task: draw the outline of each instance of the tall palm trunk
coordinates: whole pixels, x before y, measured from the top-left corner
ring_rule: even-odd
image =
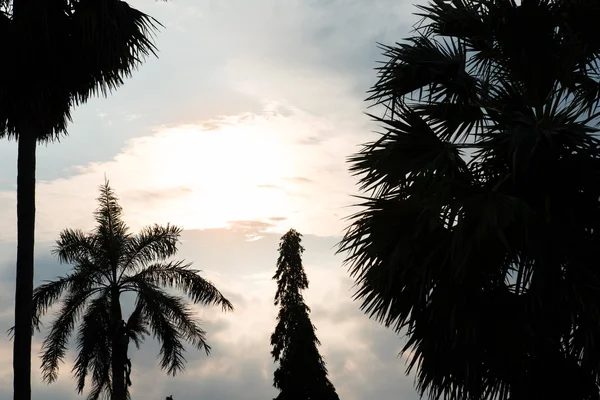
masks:
[[[112,323],[113,327],[111,368],[112,372],[112,393],[111,400],[126,400],[125,371],[125,355],[123,351],[123,340],[124,328],[122,325],[122,314],[120,306],[118,288],[113,294],[111,302],[112,302]]]
[[[17,179],[17,260],[16,273],[15,318],[13,364],[14,376],[14,400],[31,400],[31,348],[32,326],[32,308],[34,265],[35,211],[36,132],[31,125],[24,125],[19,135],[18,144]]]
[[[112,370],[112,395],[111,400],[126,400],[126,395],[127,391],[125,383],[125,355],[123,350],[121,334],[117,333],[113,339],[113,347],[111,364]]]

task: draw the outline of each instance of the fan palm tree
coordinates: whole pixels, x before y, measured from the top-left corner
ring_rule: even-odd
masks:
[[[164,289],[171,288],[184,292],[194,304],[220,305],[224,311],[233,310],[232,304],[209,282],[182,261],[167,261],[176,254],[181,229],[171,225],[146,227],[138,234],[131,234],[122,219],[122,210],[114,193],[107,182],[102,186],[95,217],[97,226],[93,232],[87,234],[79,230],[66,229],[61,233],[54,253],[61,263],[72,264],[72,272],[43,284],[34,290],[34,319],[39,327],[40,318],[55,304],[60,302],[61,306],[43,343],[42,352],[42,371],[45,382],[53,382],[58,378],[59,365],[64,359],[69,339],[77,325],[77,344],[78,352],[73,369],[79,394],[84,390],[86,377],[90,374],[92,386],[88,398],[94,400],[104,393],[113,400],[123,400],[128,396],[129,376],[131,365],[127,354],[130,339],[138,347],[146,334],[151,333],[161,343],[160,358],[161,368],[174,375],[184,368],[184,342],[188,342],[198,349],[209,353],[210,348],[206,342],[205,331],[201,328],[193,310],[184,298],[169,293]],[[126,321],[123,315],[121,294],[135,293],[135,307]]]
[[[130,75],[146,56],[156,52],[151,38],[158,25],[154,19],[119,0],[53,0],[43,1],[21,0],[0,0],[0,35],[3,39],[2,50],[3,60],[0,64],[0,136],[18,140],[17,183],[17,248],[14,357],[14,399],[30,400],[32,302],[34,264],[35,192],[36,143],[53,141],[66,132],[72,106],[86,102],[89,97],[100,93],[105,95],[122,84],[124,78]]]
[[[351,171],[359,177],[362,200],[339,247],[357,284],[356,296],[366,314],[389,327],[407,333],[408,341],[403,351],[411,355],[408,371],[416,367],[418,391],[432,398],[467,399],[532,400],[565,397],[578,400],[600,399],[600,270],[596,267],[600,254],[600,148],[597,105],[600,99],[600,2],[593,0],[432,0],[418,12],[423,18],[411,38],[392,46],[382,45],[386,60],[379,69],[379,79],[368,96],[381,111],[374,119],[384,128],[379,137],[350,158]]]

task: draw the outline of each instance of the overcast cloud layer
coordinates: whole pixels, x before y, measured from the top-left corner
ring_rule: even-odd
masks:
[[[61,228],[91,229],[97,189],[107,175],[120,198],[128,224],[134,229],[153,223],[175,223],[185,228],[179,257],[191,261],[233,301],[236,311],[226,315],[215,309],[198,309],[213,349],[211,355],[190,351],[186,372],[173,378],[159,371],[156,344],[149,339],[139,351],[133,352],[132,399],[163,399],[171,393],[175,400],[221,400],[272,399],[278,392],[272,388],[273,364],[268,340],[275,325],[274,274],[279,236],[292,226],[304,234],[305,264],[311,287],[305,294],[332,380],[342,400],[414,400],[413,377],[404,377],[405,360],[398,356],[404,340],[367,318],[352,299],[352,282],[342,264],[343,256],[333,254],[346,224],[343,218],[353,212],[354,179],[348,174],[345,159],[365,142],[376,138],[363,101],[366,91],[376,80],[374,68],[381,57],[375,42],[390,43],[404,39],[415,21],[413,4],[402,0],[254,0],[175,0],[168,2],[136,0],[131,4],[157,18],[165,27],[157,36],[160,59],[150,59],[125,85],[107,99],[95,99],[75,111],[69,136],[38,150],[37,282],[67,273],[69,267],[58,265],[49,252]],[[15,253],[15,222],[16,143],[0,142],[0,244],[0,332],[12,326]],[[59,381],[49,386],[40,382],[38,353],[34,354],[34,400],[78,399],[70,374],[73,352],[62,369]],[[0,340],[0,399],[12,398],[11,342]],[[34,336],[34,352],[38,352],[43,335]]]

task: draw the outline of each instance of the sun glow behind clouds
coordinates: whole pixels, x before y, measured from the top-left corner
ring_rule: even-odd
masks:
[[[91,216],[98,187],[106,174],[121,200],[127,223],[134,229],[153,223],[173,223],[188,229],[223,228],[249,229],[247,239],[259,239],[257,232],[266,231],[280,232],[292,226],[307,234],[340,235],[345,223],[340,219],[349,211],[340,209],[349,203],[354,184],[346,169],[345,157],[356,149],[353,141],[339,135],[335,122],[275,103],[269,103],[262,114],[247,113],[204,122],[199,124],[157,128],[154,135],[132,139],[112,161],[77,167],[75,174],[69,178],[38,183],[38,240],[53,240],[58,232],[65,227],[88,229],[93,227]],[[0,201],[14,201],[13,193],[0,193]],[[13,214],[2,217],[13,219]]]
[[[133,147],[141,147],[142,154],[156,156],[143,159],[151,170],[149,178],[153,180],[152,187],[164,193],[176,193],[180,187],[182,193],[161,204],[159,208],[165,218],[169,217],[188,228],[213,228],[226,226],[228,221],[266,218],[289,213],[289,205],[282,190],[265,190],[264,185],[277,185],[279,180],[293,172],[295,160],[287,155],[294,151],[290,145],[260,119],[247,124],[242,121],[230,121],[214,130],[200,126],[185,126],[168,129],[142,143],[136,143]],[[244,117],[253,119],[252,115]]]

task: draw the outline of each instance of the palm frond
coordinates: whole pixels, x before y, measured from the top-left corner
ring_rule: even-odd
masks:
[[[120,239],[126,235],[128,230],[122,218],[122,208],[117,200],[119,200],[114,191],[110,186],[107,179],[104,184],[99,187],[100,192],[100,196],[97,198],[98,206],[94,213],[97,224],[97,232],[99,236],[105,238]]]
[[[145,336],[150,334],[147,322],[144,318],[143,309],[139,303],[138,303],[132,313],[128,319],[126,324],[126,328],[127,334],[131,340],[133,340],[135,345],[139,349],[143,340],[144,340]]]
[[[40,318],[33,314],[32,319],[32,337],[37,329],[37,332],[41,332],[41,322]],[[11,342],[14,338],[14,333],[15,327],[13,326],[8,329],[7,329],[6,333],[9,338]]]
[[[600,99],[600,83],[596,74],[589,73],[585,74],[579,72],[575,72],[572,77],[573,81],[573,91],[576,97],[573,103],[581,105],[582,112],[586,112],[589,114],[597,112]]]
[[[443,102],[431,102],[426,104],[416,105],[412,107],[432,128],[436,129],[440,138],[454,143],[467,141],[474,135],[484,131],[487,118],[478,101],[477,103],[471,102],[466,104]],[[383,119],[375,118],[379,122],[383,122]]]
[[[105,180],[105,184],[100,187],[100,195],[97,200],[99,205],[94,214],[97,224],[94,235],[99,249],[100,257],[108,268],[105,273],[109,282],[116,285],[122,275],[123,271],[120,267],[123,260],[123,254],[127,241],[130,236],[128,232],[129,229],[122,218],[122,208],[119,203],[116,195],[110,186],[108,180]]]
[[[600,14],[600,8],[597,2],[590,0],[578,0],[559,2],[557,10],[560,16],[559,25],[565,44],[565,56],[569,55],[569,57],[564,57],[571,63],[570,67],[586,67],[587,65],[596,63],[600,54],[600,41],[598,38],[600,34],[600,30],[594,20],[594,16]]]
[[[155,337],[161,344],[161,349],[159,355],[161,359],[161,368],[166,370],[168,374],[174,375],[184,369],[185,362],[183,340],[187,341],[199,350],[204,349],[207,354],[211,351],[206,342],[205,333],[200,327],[199,322],[195,318],[193,312],[180,297],[169,295],[156,286],[140,280],[136,282],[138,290],[137,304],[149,321],[149,327]]]
[[[434,175],[468,179],[466,164],[461,157],[460,146],[444,140],[440,138],[440,134],[430,126],[420,115],[409,108],[403,108],[403,113],[396,115],[395,120],[375,118],[386,125],[386,131],[377,141],[367,144],[361,152],[349,159],[352,164],[350,171],[356,175],[362,175],[360,181],[362,191],[378,187],[382,194],[397,187],[404,187],[410,184],[417,175]]]
[[[167,287],[172,287],[183,291],[194,303],[208,305],[220,305],[224,311],[233,311],[233,306],[215,286],[210,282],[206,280],[199,275],[200,270],[190,269],[191,264],[180,261],[161,264],[154,264],[150,265],[135,275],[124,279],[124,286],[135,285],[139,282],[146,282],[149,284]]]
[[[424,18],[419,28],[429,36],[447,36],[465,40],[475,51],[481,51],[494,40],[492,28],[488,22],[486,17],[488,13],[488,5],[483,2],[476,0],[464,0],[449,2],[442,0],[432,0],[426,5],[417,5],[421,12],[414,14]]]
[[[467,71],[467,56],[465,48],[453,41],[439,42],[423,36],[418,36],[414,38],[407,39],[408,43],[397,43],[395,47],[382,45],[384,56],[389,59],[383,66],[378,68],[379,80],[369,92],[368,101],[373,101],[377,104],[387,104],[392,112],[396,111],[394,104],[399,105],[412,99],[411,95],[416,93],[416,98],[430,101],[447,102],[460,98],[463,103],[468,104],[476,91],[477,81]]]
[[[112,353],[111,338],[109,334],[100,338],[97,343],[98,346],[104,345],[104,348],[97,348],[90,363],[91,369],[91,380],[92,388],[88,396],[88,400],[97,400],[104,394],[105,400],[110,400],[112,392],[112,384],[111,367]]]
[[[81,394],[85,386],[85,381],[90,367],[90,363],[99,363],[110,361],[110,354],[111,350],[110,341],[110,317],[109,313],[110,305],[106,295],[101,295],[91,301],[85,313],[77,335],[77,343],[78,353],[72,371],[77,382],[77,391]],[[103,371],[111,365],[99,367],[94,367]]]
[[[51,330],[42,345],[42,363],[41,367],[43,380],[50,383],[55,381],[58,377],[59,363],[64,360],[67,347],[68,341],[92,291],[83,289],[85,290],[72,290],[65,299],[56,319],[53,321]]]
[[[423,20],[412,39],[383,49],[388,62],[378,69],[378,80],[369,93],[369,99],[384,105],[383,117],[373,119],[383,125],[383,134],[350,159],[350,170],[360,178],[362,197],[339,248],[356,283],[355,297],[366,314],[398,332],[407,330],[409,340],[404,350],[413,355],[409,368],[416,368],[417,390],[432,399],[456,400],[550,398],[555,395],[546,382],[564,379],[571,399],[598,399],[600,353],[592,337],[597,334],[599,275],[588,268],[598,257],[600,214],[600,142],[598,134],[600,91],[600,32],[594,16],[600,5],[592,0],[528,1],[430,0],[428,5],[419,6]]]
[[[74,5],[72,21],[73,31],[73,37],[77,38],[74,44],[72,56],[72,67],[70,71],[73,75],[69,82],[76,102],[80,104],[86,102],[90,96],[99,94],[106,95],[123,84],[123,79],[130,76],[135,69],[149,56],[156,56],[156,48],[153,42],[153,37],[160,24],[153,18],[133,8],[123,1],[115,0],[110,0],[101,2],[87,1],[79,1]]]
[[[162,226],[155,224],[155,225],[143,228],[140,233],[129,237],[126,243],[125,250],[125,260],[123,263],[123,269],[136,268],[142,268],[153,262],[161,262],[175,255],[177,251],[177,247],[182,228],[172,225]]]
[[[77,272],[64,277],[60,277],[53,281],[48,281],[35,289],[33,295],[33,307],[35,320],[39,323],[40,317],[46,314],[47,312],[62,296],[66,292],[74,293],[90,291],[90,294],[96,290],[90,288],[94,282],[90,273]],[[39,328],[39,324],[34,326]]]
[[[161,344],[160,356],[162,369],[173,375],[184,369],[185,341],[208,354],[210,349],[206,341],[206,334],[195,317],[194,311],[184,298],[167,294],[160,286],[182,290],[194,303],[220,305],[225,311],[234,309],[232,305],[213,285],[182,261],[166,262],[167,258],[175,254],[181,229],[170,225],[163,227],[157,225],[146,228],[138,235],[130,235],[122,219],[122,210],[114,193],[107,182],[101,187],[100,205],[95,214],[98,225],[96,230],[87,235],[80,231],[63,230],[55,253],[61,261],[73,264],[74,273],[40,285],[35,292],[35,316],[42,315],[66,293],[61,307],[43,344],[42,369],[44,380],[51,382],[57,378],[59,364],[64,358],[68,340],[78,320],[84,315],[77,336],[78,354],[72,371],[77,381],[77,389],[81,394],[88,378],[92,385],[88,398],[95,400],[102,396],[110,397],[112,388],[112,359],[113,339],[112,322],[114,318],[123,319],[112,301],[119,301],[115,294],[130,291],[136,292],[136,305],[125,326],[126,335],[139,348],[146,335],[153,334]]]
[[[97,254],[97,250],[95,246],[94,237],[85,234],[82,230],[64,229],[60,234],[59,238],[56,243],[56,246],[51,253],[56,256],[60,263],[74,264],[81,263],[82,260],[88,261],[96,257],[92,257]]]
[[[109,400],[112,392],[112,380],[110,374],[110,359],[105,359],[101,360],[95,357],[93,365],[93,371],[92,388],[87,397],[88,400],[99,400],[104,393],[104,399]]]
[[[48,310],[51,307],[61,298],[64,292],[68,290],[74,277],[68,274],[66,277],[62,277],[53,281],[47,282],[39,286],[34,290],[33,299],[33,314],[38,317],[45,314]]]
[[[367,199],[362,206],[363,210],[353,216],[353,223],[340,243],[340,252],[349,252],[346,260],[351,276],[355,278],[357,290],[354,298],[362,300],[361,308],[370,316],[397,330],[401,329],[413,306],[425,303],[429,292],[435,284],[435,275],[442,267],[442,262],[447,256],[440,245],[449,240],[448,233],[436,216],[431,214],[418,201],[409,198],[401,201],[397,199]],[[430,239],[425,242],[419,239],[427,235]]]

